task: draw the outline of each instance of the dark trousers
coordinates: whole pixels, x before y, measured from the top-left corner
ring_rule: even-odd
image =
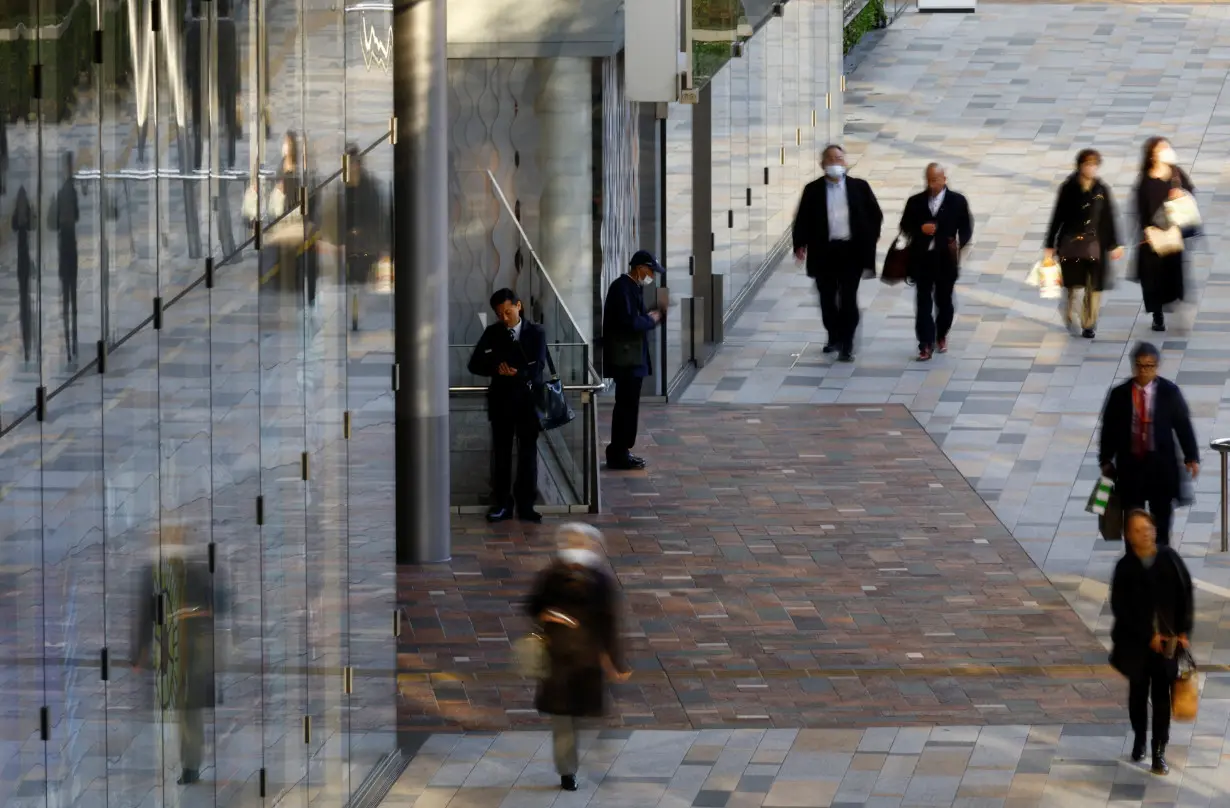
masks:
[[[953,293],[956,280],[956,273],[949,269],[926,266],[915,274],[916,308],[915,329],[920,349],[934,346],[938,340],[946,339],[955,315]]]
[[[857,302],[857,294],[861,279],[861,271],[843,269],[838,271],[826,272],[816,278],[816,285],[820,296],[822,320],[828,334],[828,344],[842,351],[853,351],[854,339],[860,318]]]
[[[71,275],[61,274],[61,298],[62,318],[64,327],[66,352],[71,357],[76,357],[78,352],[78,288],[76,272]]]
[[[639,416],[639,407],[644,377],[620,376],[615,378],[615,399],[612,411],[611,432],[611,440],[606,449],[606,459],[619,461],[627,458],[636,441]]]
[[[537,441],[540,429],[535,416],[532,412],[522,412],[518,415],[492,414],[490,421],[492,445],[491,485],[493,506],[506,507],[515,503],[517,508],[524,511],[532,509],[537,499]],[[514,442],[517,450],[517,467],[515,484],[512,475],[512,457]]]
[[[1173,502],[1174,498],[1167,485],[1160,486],[1153,483],[1163,472],[1160,467],[1162,461],[1151,456],[1140,462],[1140,467],[1121,471],[1114,485],[1124,512],[1134,509],[1147,509],[1154,519],[1157,543],[1164,545],[1169,545],[1174,506]]]
[[[1129,715],[1132,728],[1136,735],[1142,737],[1146,735],[1148,708],[1151,699],[1153,708],[1152,737],[1154,743],[1163,744],[1168,742],[1171,717],[1171,691],[1176,671],[1174,662],[1148,649],[1140,673],[1129,680]]]

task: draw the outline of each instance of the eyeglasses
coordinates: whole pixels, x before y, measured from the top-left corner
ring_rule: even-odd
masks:
[[[1157,363],[1151,363],[1137,362],[1135,366],[1140,370],[1155,370],[1159,367]]]

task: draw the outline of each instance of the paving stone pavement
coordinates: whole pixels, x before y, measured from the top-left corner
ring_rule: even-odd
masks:
[[[616,724],[633,727],[856,726],[872,723],[1014,723],[1121,720],[1119,682],[1105,667],[1106,652],[903,407],[674,405],[644,414],[644,445],[652,472],[606,477],[606,512],[593,520],[606,532],[610,559],[626,600],[628,653],[637,675],[619,690]],[[409,620],[399,648],[401,726],[456,724],[470,728],[503,728],[536,720],[530,683],[510,673],[510,642],[529,628],[518,608],[552,549],[552,528],[460,518],[455,525],[452,563],[399,572],[399,596]]]
[[[1128,263],[1120,264],[1116,287],[1106,294],[1096,340],[1073,338],[1061,327],[1056,307],[1022,282],[1039,251],[1055,193],[1079,147],[1096,146],[1105,157],[1103,172],[1118,202],[1122,229],[1134,233],[1130,202],[1141,143],[1154,132],[1170,136],[1194,178],[1205,219],[1214,224],[1230,215],[1230,95],[1222,91],[1230,71],[1230,6],[980,4],[977,15],[905,15],[884,33],[848,80],[847,133],[853,173],[871,180],[886,215],[883,250],[893,236],[905,198],[921,188],[923,167],[933,159],[947,165],[952,187],[968,195],[976,220],[975,235],[957,291],[957,316],[949,353],[924,364],[914,361],[913,300],[908,290],[866,282],[860,293],[864,311],[858,362],[841,366],[820,353],[824,340],[814,288],[791,260],[778,267],[738,322],[727,330],[727,344],[681,398],[687,402],[904,403],[1091,627],[1105,625],[1105,585],[1119,550],[1100,541],[1084,503],[1098,473],[1093,444],[1101,405],[1109,385],[1128,374],[1127,352],[1137,339],[1157,340],[1164,352],[1162,372],[1184,388],[1201,442],[1230,433],[1227,275],[1213,260],[1226,249],[1228,237],[1213,224],[1189,255],[1189,304],[1170,316],[1170,332],[1157,336],[1142,313],[1138,286],[1123,279]],[[1175,538],[1207,593],[1221,601],[1230,590],[1230,564],[1217,550],[1218,490],[1215,455],[1207,452],[1193,507],[1179,511]],[[1228,658],[1219,643],[1216,662]]]

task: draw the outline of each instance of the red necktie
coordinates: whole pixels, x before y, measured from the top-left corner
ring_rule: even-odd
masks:
[[[1136,427],[1133,434],[1133,452],[1137,457],[1142,457],[1148,452],[1150,423],[1146,402],[1145,389],[1137,385],[1133,385],[1133,399]]]

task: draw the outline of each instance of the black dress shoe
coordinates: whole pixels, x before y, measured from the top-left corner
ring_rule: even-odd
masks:
[[[639,470],[645,468],[645,463],[643,459],[630,456],[622,459],[616,459],[608,458],[607,463],[607,468],[611,470]]]
[[[1094,329],[1090,328],[1086,328],[1082,330],[1081,337],[1088,339],[1092,339],[1095,337],[1095,333]]]
[[[562,790],[574,792],[578,790],[577,780],[575,775],[561,775],[561,788]]]
[[[628,462],[629,462],[635,466],[644,468],[646,461],[642,457],[630,454],[629,454],[627,458]]]
[[[486,516],[488,522],[495,523],[512,519],[514,515],[513,508],[506,506],[498,506],[489,510]]]
[[[831,343],[826,343],[823,347],[822,351],[824,354],[828,354],[836,352],[838,350],[837,346]]]
[[[539,524],[544,520],[541,514],[532,508],[530,509],[522,510],[518,511],[517,517],[520,521]]]
[[[1169,768],[1164,756],[1165,748],[1165,743],[1160,744],[1155,742],[1153,745],[1152,756],[1152,763],[1151,772],[1156,775],[1163,776],[1169,774]]]
[[[1156,332],[1165,332],[1166,330],[1165,322],[1163,314],[1155,314],[1153,318],[1152,330]]]
[[[1131,756],[1132,761],[1138,763],[1143,761],[1145,755],[1146,743],[1144,735],[1137,735],[1134,740]]]
[[[200,779],[198,770],[186,768],[182,770],[181,776],[178,780],[177,783],[181,785],[187,785],[197,783]]]
[[[844,350],[839,354],[838,361],[845,363],[849,363],[854,361],[854,356],[852,352],[848,350]]]

